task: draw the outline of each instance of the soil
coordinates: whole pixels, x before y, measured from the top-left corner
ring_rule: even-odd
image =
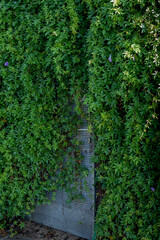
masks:
[[[68,233],[57,230],[40,224],[30,221],[26,221],[28,220],[24,221],[25,225],[26,226],[22,229],[17,231],[19,232],[13,237],[10,237],[10,236],[9,232],[5,231],[1,231],[0,234],[0,240],[85,240],[85,239],[72,235]]]

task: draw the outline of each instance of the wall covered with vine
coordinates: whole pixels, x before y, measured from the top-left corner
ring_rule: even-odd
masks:
[[[22,1],[1,1],[0,12],[0,27],[1,31],[0,36],[0,90],[0,219],[2,226],[22,216],[34,208],[35,204],[40,204],[46,202],[46,191],[55,191],[59,189],[65,188],[71,198],[76,195],[75,191],[77,182],[75,180],[80,176],[86,175],[86,170],[83,169],[80,163],[81,159],[79,145],[77,138],[77,129],[81,122],[81,115],[79,104],[75,104],[83,97],[86,87],[85,63],[86,61],[84,34],[84,29],[83,25],[87,25],[85,17],[81,13],[85,7],[79,3],[75,4],[74,1]]]
[[[91,23],[87,38],[87,51],[90,57],[88,65],[89,75],[88,91],[86,100],[90,114],[91,123],[95,136],[95,153],[94,160],[97,165],[97,180],[103,191],[104,195],[97,212],[95,229],[96,239],[142,239],[146,240],[159,239],[160,225],[160,210],[159,206],[160,200],[160,146],[159,142],[160,132],[160,123],[159,119],[160,109],[160,76],[159,71],[160,59],[159,55],[160,49],[160,38],[159,34],[160,26],[160,5],[155,1],[87,1]]]
[[[83,100],[88,110],[89,130],[94,133],[95,150],[93,160],[96,166],[96,186],[104,193],[96,213],[95,226],[95,239],[133,239],[154,240],[158,239],[160,230],[160,147],[159,143],[160,131],[160,124],[159,120],[160,108],[159,102],[160,80],[159,68],[160,62],[159,54],[160,6],[159,2],[154,0],[145,1],[107,0],[61,0],[57,1],[47,0],[28,0],[6,1],[2,0],[0,6],[0,172],[0,227],[2,228],[34,209],[35,205],[46,202],[46,191],[54,191],[65,188],[71,198],[76,195],[77,178],[86,176],[87,172],[80,164],[82,159],[77,138],[77,129],[83,120],[84,115],[82,105]]]

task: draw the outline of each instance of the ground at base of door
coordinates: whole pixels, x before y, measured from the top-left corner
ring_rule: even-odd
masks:
[[[22,229],[18,234],[13,237],[8,236],[10,235],[5,236],[0,234],[0,240],[85,240],[85,239],[72,235],[68,233],[57,230],[40,224],[30,221],[24,221],[25,223],[25,228]]]

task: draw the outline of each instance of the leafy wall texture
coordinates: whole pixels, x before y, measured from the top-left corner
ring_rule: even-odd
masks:
[[[31,211],[37,202],[40,204],[47,201],[45,197],[46,191],[55,191],[59,189],[66,189],[72,199],[76,190],[76,179],[88,175],[81,163],[82,159],[76,134],[77,130],[86,114],[89,125],[89,131],[93,132],[95,145],[94,160],[96,167],[96,186],[101,192],[101,200],[96,212],[95,239],[132,239],[155,240],[159,239],[160,225],[160,210],[159,206],[160,198],[160,148],[159,144],[160,130],[159,116],[160,112],[159,98],[160,77],[159,70],[160,60],[159,55],[160,49],[160,3],[156,0],[110,0],[61,0],[57,1],[47,0],[28,1],[28,0],[7,1],[2,0],[0,7],[0,140],[0,215],[1,227]],[[87,115],[82,109],[82,98],[87,106]],[[71,186],[70,182],[75,182],[75,186]]]

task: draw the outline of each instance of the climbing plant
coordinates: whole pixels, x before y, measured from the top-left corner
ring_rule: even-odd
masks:
[[[86,176],[87,172],[83,168],[80,162],[82,158],[80,154],[79,143],[77,137],[77,129],[82,121],[81,103],[78,99],[82,99],[86,90],[85,59],[85,35],[84,26],[87,24],[85,16],[80,13],[84,10],[84,4],[80,4],[80,1],[54,1],[48,0],[30,1],[26,0],[8,1],[7,2],[2,0],[0,6],[0,108],[0,216],[1,228],[14,220],[24,216],[32,211],[36,204],[46,203],[46,191],[51,191],[55,192],[58,189],[65,189],[71,199],[78,197],[77,188],[77,179]]]
[[[160,60],[159,55],[160,5],[159,1],[153,0],[111,0],[62,0],[58,1],[44,0],[30,1],[26,0],[8,1],[1,0],[0,9],[0,152],[0,227],[4,227],[16,219],[32,211],[36,205],[47,202],[46,191],[56,192],[57,189],[65,189],[71,198],[76,195],[77,179],[86,176],[87,172],[82,166],[79,145],[77,138],[77,129],[83,120],[84,114],[82,106],[83,101],[87,107],[87,114],[89,125],[89,131],[94,132],[94,142],[95,148],[93,161],[96,167],[96,184],[97,192],[101,194],[101,200],[96,212],[95,233],[95,239],[132,239],[155,240],[159,238],[160,226],[160,194],[160,148],[159,144],[160,128],[159,116],[160,112],[160,92],[159,70]]]
[[[159,143],[160,131],[160,124],[159,120],[160,108],[160,91],[159,87],[160,79],[159,70],[160,60],[159,56],[160,48],[160,40],[159,36],[160,24],[160,4],[156,1],[105,1],[87,1],[89,13],[88,17],[91,23],[87,38],[88,53],[90,57],[88,62],[89,76],[89,89],[87,94],[86,101],[90,115],[91,129],[93,129],[95,137],[95,149],[94,160],[97,166],[96,171],[97,186],[102,190],[97,192],[103,196],[97,211],[95,229],[95,239],[143,239],[148,240],[155,239],[159,239],[160,225],[160,210],[159,206],[160,198],[160,166],[159,162],[160,158],[160,147]]]

